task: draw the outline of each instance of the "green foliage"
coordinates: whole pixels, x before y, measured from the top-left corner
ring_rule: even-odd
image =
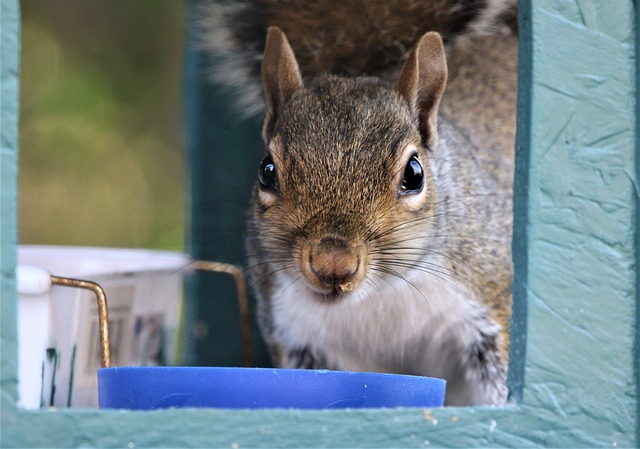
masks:
[[[149,2],[63,0],[54,2],[32,0],[23,2],[21,89],[19,230],[21,243],[181,249],[184,236],[184,161],[182,145],[180,83],[182,63],[184,17],[182,3],[165,0]]]

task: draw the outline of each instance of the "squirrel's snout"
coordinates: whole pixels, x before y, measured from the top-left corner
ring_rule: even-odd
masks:
[[[331,237],[325,237],[317,241],[311,242],[303,247],[301,262],[301,271],[314,290],[324,293],[340,294],[350,292],[357,286],[364,276],[364,268],[362,251],[343,239]]]

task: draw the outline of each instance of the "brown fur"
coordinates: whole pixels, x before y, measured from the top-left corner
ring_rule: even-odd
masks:
[[[428,31],[436,31],[445,37],[453,35],[475,18],[480,8],[486,6],[484,1],[469,2],[466,8],[447,0],[417,1],[413,0],[387,1],[376,1],[282,2],[262,2],[265,8],[265,22],[270,26],[276,26],[283,30],[291,43],[302,73],[307,77],[312,77],[324,72],[357,75],[377,73],[404,59],[419,37]]]
[[[514,17],[517,0],[368,0],[350,1],[336,0],[314,1],[272,0],[224,1],[203,2],[196,10],[192,19],[200,30],[198,46],[207,52],[217,64],[212,69],[212,79],[241,92],[237,97],[241,114],[252,115],[264,112],[259,74],[267,29],[271,26],[276,26],[283,30],[288,38],[298,61],[303,78],[308,79],[322,73],[357,75],[383,75],[398,68],[418,39],[427,31],[438,31],[450,46],[465,46],[470,38],[495,34],[506,28],[505,18]]]

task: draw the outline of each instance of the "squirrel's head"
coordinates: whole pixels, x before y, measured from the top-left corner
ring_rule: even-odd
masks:
[[[281,273],[294,282],[301,282],[320,299],[334,299],[362,288],[368,281],[374,284],[379,277],[399,275],[410,265],[406,259],[417,260],[429,228],[435,219],[438,196],[429,162],[437,151],[437,111],[446,84],[447,70],[442,41],[438,33],[426,33],[406,60],[395,85],[376,78],[350,78],[324,75],[305,84],[284,32],[270,27],[262,66],[262,73],[268,113],[262,130],[268,153],[259,167],[259,180],[255,191],[253,217],[257,250]]]

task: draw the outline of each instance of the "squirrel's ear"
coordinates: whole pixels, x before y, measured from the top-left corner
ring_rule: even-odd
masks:
[[[282,104],[297,90],[303,87],[300,71],[292,49],[283,31],[277,27],[272,26],[268,30],[261,72],[265,94],[267,113],[263,127],[263,136],[266,141],[270,140],[274,124],[281,110]]]
[[[419,41],[413,49],[404,65],[397,83],[397,89],[409,104],[413,112],[417,116],[424,145],[428,148],[432,147],[437,135],[437,118],[439,103],[444,92],[448,73],[443,43],[439,34],[435,32],[427,32]]]

